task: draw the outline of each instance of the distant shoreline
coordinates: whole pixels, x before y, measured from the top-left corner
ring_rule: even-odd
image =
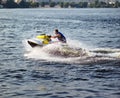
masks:
[[[120,8],[120,2],[116,1],[117,2],[102,2],[101,0],[101,2],[97,0],[94,2],[34,2],[36,1],[32,2],[29,2],[22,0],[20,2],[16,2],[13,0],[8,0],[5,2],[0,2],[0,8]]]
[[[40,7],[36,8],[0,8],[1,9],[120,9],[120,7],[118,8],[61,8],[51,7],[53,8],[49,7]]]

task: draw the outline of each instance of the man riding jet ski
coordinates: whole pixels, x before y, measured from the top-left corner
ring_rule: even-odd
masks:
[[[55,36],[51,36],[51,38],[57,38],[60,42],[65,43],[66,43],[66,38],[65,37],[62,33],[57,30],[59,29],[55,29],[54,34],[55,32]]]
[[[38,46],[43,47],[45,45],[54,43],[58,42],[62,43],[66,43],[66,39],[64,35],[57,30],[59,29],[55,29],[55,36],[48,35],[44,34],[42,34],[36,37],[36,39],[31,39],[27,41],[30,46],[34,48],[34,47]],[[57,41],[53,41],[52,37],[53,38],[57,38],[59,40]]]

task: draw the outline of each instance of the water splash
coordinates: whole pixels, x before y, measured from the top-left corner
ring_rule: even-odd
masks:
[[[114,58],[119,58],[120,56],[120,49],[116,49],[106,48],[97,48],[90,51],[90,52],[97,56],[109,57]]]
[[[120,49],[101,48],[91,49],[90,49],[83,44],[78,41],[69,40],[69,43],[67,45],[61,44],[50,44],[45,46],[41,48],[40,47],[32,48],[30,48],[27,44],[26,47],[27,53],[24,55],[28,58],[33,58],[33,59],[49,61],[56,62],[72,63],[85,64],[102,63],[110,62],[111,61],[120,60]]]

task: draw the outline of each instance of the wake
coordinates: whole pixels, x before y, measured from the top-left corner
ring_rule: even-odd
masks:
[[[42,48],[38,47],[34,48],[29,47],[28,44],[25,45],[26,49],[26,53],[23,55],[29,59],[30,58],[38,60],[42,60],[54,62],[68,63],[72,64],[70,63],[85,64],[92,64],[97,63],[95,64],[108,63],[118,61],[120,61],[120,49],[101,48],[98,48],[94,49],[90,48],[90,49],[83,44],[78,41],[71,40],[69,41],[70,43],[66,45],[64,44],[60,45],[62,44],[50,44],[43,47]]]

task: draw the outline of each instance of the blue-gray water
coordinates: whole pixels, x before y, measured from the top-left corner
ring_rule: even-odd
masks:
[[[116,9],[0,9],[0,98],[120,98],[120,8]],[[73,48],[75,45],[84,49],[88,52],[88,55],[83,57],[61,57],[61,58],[54,56],[49,57],[45,55],[39,49],[32,49],[25,43],[27,39],[33,38],[37,35],[44,33],[52,34],[52,33],[55,28],[57,28],[64,33],[68,40],[68,42],[72,43]],[[32,52],[28,52],[29,49]]]

